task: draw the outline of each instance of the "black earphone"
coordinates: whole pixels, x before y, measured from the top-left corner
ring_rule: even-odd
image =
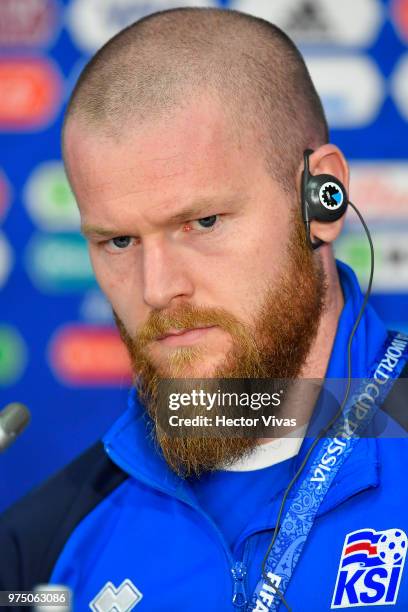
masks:
[[[309,158],[313,151],[311,148],[304,151],[304,167],[301,180],[301,203],[303,220],[305,224],[308,242],[313,250],[325,243],[319,239],[313,242],[310,237],[310,222],[314,220],[321,222],[330,222],[335,221],[342,217],[345,213],[349,202],[347,193],[342,183],[335,176],[328,174],[311,175],[309,167]]]

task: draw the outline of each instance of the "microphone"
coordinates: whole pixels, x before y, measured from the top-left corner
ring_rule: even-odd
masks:
[[[30,410],[23,404],[14,402],[7,405],[0,413],[0,452],[4,451],[14,442],[17,437],[25,428],[31,420]]]

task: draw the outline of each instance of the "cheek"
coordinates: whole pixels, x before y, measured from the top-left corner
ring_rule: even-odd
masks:
[[[277,248],[276,242],[269,241],[265,243],[264,239],[254,237],[241,244],[240,248],[230,249],[227,257],[220,259],[217,268],[217,295],[224,303],[220,304],[243,321],[249,322],[256,313],[265,295],[266,288],[273,287],[278,281],[284,261],[283,249]]]
[[[130,273],[129,265],[125,266],[118,261],[112,265],[112,261],[108,263],[106,255],[102,253],[96,248],[91,246],[89,250],[92,265],[96,279],[100,288],[120,318],[125,324],[128,329],[135,329],[138,325],[140,320],[143,315],[143,308],[141,304],[141,288],[137,286],[136,275]]]

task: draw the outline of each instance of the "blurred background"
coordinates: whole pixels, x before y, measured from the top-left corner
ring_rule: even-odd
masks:
[[[0,511],[97,440],[125,408],[130,379],[127,357],[112,324],[111,310],[93,279],[85,242],[78,233],[79,216],[61,164],[60,133],[65,104],[79,73],[92,54],[117,31],[148,13],[178,6],[223,6],[254,14],[278,24],[297,42],[306,58],[313,79],[323,101],[331,129],[331,138],[344,152],[351,164],[351,200],[357,203],[372,231],[376,253],[376,274],[372,303],[391,329],[408,330],[408,0],[231,0],[227,1],[115,0],[0,0],[0,409],[12,400],[27,403],[33,416],[30,426],[8,451],[0,456]],[[364,288],[369,270],[369,252],[365,233],[352,210],[348,211],[347,231],[336,246],[337,257],[353,266]]]

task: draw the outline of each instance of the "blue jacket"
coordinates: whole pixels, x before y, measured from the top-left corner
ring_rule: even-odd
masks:
[[[281,490],[259,507],[252,506],[250,497],[241,497],[242,515],[249,517],[246,525],[234,542],[228,542],[223,532],[198,502],[191,485],[173,473],[146,434],[146,416],[133,390],[130,395],[128,409],[105,436],[102,447],[92,449],[58,476],[6,513],[0,523],[0,589],[31,588],[37,581],[69,585],[74,595],[75,610],[115,610],[115,601],[118,610],[225,612],[237,610],[233,603],[234,589],[240,588],[231,571],[242,560],[247,570],[245,589],[249,600],[260,576],[262,560],[272,537],[282,496]],[[404,568],[406,535],[408,531],[408,489],[404,480],[408,458],[408,444],[405,437],[391,439],[362,438],[342,467],[322,504],[285,596],[293,612],[315,612],[352,607],[359,610],[369,606],[375,612],[393,603],[395,610],[408,610],[408,569]],[[346,349],[349,333],[360,308],[362,297],[356,277],[350,268],[337,262],[345,301],[326,377],[346,377]],[[366,377],[387,335],[384,325],[373,310],[368,306],[357,331],[353,346],[353,377]],[[63,491],[53,514],[48,507],[44,517],[41,509],[57,490]],[[48,553],[41,544],[40,562],[35,560],[32,530],[37,530],[36,546],[41,539],[48,541]],[[398,562],[381,563],[379,555],[389,554],[387,547],[399,552]],[[290,468],[294,473],[308,449],[306,440]],[[30,508],[31,512],[31,530],[24,523]]]

